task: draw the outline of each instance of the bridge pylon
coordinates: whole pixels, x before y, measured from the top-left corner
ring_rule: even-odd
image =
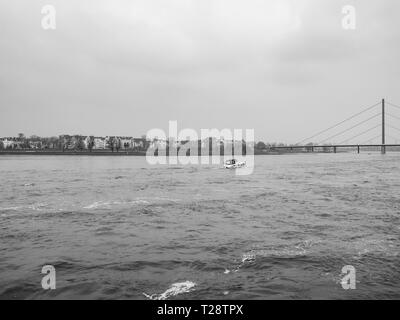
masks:
[[[385,143],[386,145],[385,128],[385,99],[382,99],[382,143],[381,152],[382,154],[386,154],[386,148]]]

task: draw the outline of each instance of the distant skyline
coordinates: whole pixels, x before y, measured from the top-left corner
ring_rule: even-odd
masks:
[[[79,0],[22,1],[2,0],[0,4],[0,137],[15,136],[22,131],[25,135],[54,136],[65,134],[132,136],[139,137],[154,128],[168,129],[168,120],[178,120],[178,129],[192,128],[199,132],[201,128],[254,129],[256,141],[295,143],[385,98],[400,105],[399,81],[400,77],[400,22],[398,18],[400,2],[395,0],[348,1],[288,0],[133,0],[99,1]],[[49,3],[56,8],[57,30],[43,30],[41,26],[41,8]],[[342,8],[345,4],[356,7],[357,26],[355,30],[343,30],[342,25]]]

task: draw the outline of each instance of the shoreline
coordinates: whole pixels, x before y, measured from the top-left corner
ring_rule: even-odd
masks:
[[[5,155],[34,155],[65,156],[146,156],[146,151],[122,151],[116,152],[100,150],[90,152],[88,151],[63,151],[55,150],[45,151],[41,150],[39,151],[17,150],[0,150],[0,156]],[[303,154],[308,154],[331,153],[329,152],[316,152],[318,151],[310,152],[267,152],[255,151],[253,155],[280,155]]]
[[[61,155],[70,156],[126,156],[145,156],[147,152],[141,151],[125,151],[121,152],[103,151],[91,151],[93,152],[85,151],[54,151],[56,150],[48,151],[34,151],[20,150],[16,151],[2,150],[0,152],[0,156],[3,155],[48,155],[63,156]]]

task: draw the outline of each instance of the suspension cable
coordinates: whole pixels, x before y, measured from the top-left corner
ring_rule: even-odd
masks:
[[[400,129],[389,124],[386,124],[387,126],[398,131],[400,131]]]
[[[400,109],[400,106],[394,104],[389,102],[386,103],[392,106]]]
[[[366,133],[367,133],[381,126],[382,125],[378,125],[376,126],[371,128],[365,131],[364,131],[361,133],[346,140],[339,143],[340,145],[343,144],[347,143],[347,142],[363,135]]]
[[[386,111],[386,115],[388,115],[393,118],[399,120],[400,120],[400,117],[390,114],[392,113],[387,113]]]
[[[345,130],[334,135],[329,137],[321,142],[320,144],[322,144],[331,139],[343,134],[344,133],[353,129],[369,121],[370,120],[375,118],[381,115],[380,113],[379,113],[351,127]]]
[[[366,143],[374,140],[381,137],[381,135],[379,135],[375,137],[367,140],[360,144],[362,145],[366,144]]]
[[[379,105],[380,105],[381,102],[379,102],[367,108],[366,108],[360,112],[328,128],[319,132],[314,135],[303,140],[295,144],[296,145],[298,145],[306,141],[314,138],[330,130],[335,128],[344,123],[366,112]]]

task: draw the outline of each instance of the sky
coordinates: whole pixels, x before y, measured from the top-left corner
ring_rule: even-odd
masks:
[[[51,136],[64,134],[141,136],[153,128],[168,130],[168,121],[177,120],[179,129],[192,128],[197,131],[208,128],[254,129],[256,139],[271,142],[296,143],[385,98],[400,106],[399,78],[400,74],[400,2],[396,0],[345,1],[339,0],[60,0],[1,0],[0,5],[0,136],[14,136],[21,132],[27,135]],[[53,5],[56,10],[56,30],[42,29],[43,5]],[[356,29],[347,31],[342,25],[344,5],[353,5],[356,11]],[[400,131],[392,131],[389,136],[400,141]],[[400,120],[393,119],[393,126],[400,127]],[[372,131],[358,139],[375,136]],[[337,143],[348,136],[335,137]],[[392,113],[400,115],[400,109],[393,109]]]

